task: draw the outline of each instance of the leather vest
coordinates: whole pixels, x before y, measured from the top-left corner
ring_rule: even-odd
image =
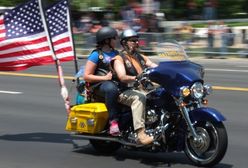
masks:
[[[97,64],[97,66],[94,74],[99,76],[103,76],[107,74],[107,73],[111,71],[110,62],[105,61],[104,58],[102,51],[98,49],[96,49],[91,52],[97,51],[98,52],[98,56],[99,60]],[[93,83],[86,82],[86,89],[88,93],[87,94],[88,100],[91,101],[97,100],[100,97],[98,96],[97,95],[97,88],[101,85],[103,81],[99,82]],[[113,51],[118,55],[120,53],[116,50]]]
[[[128,59],[126,54],[128,53],[124,53],[122,52],[124,51],[120,52],[120,55],[123,59],[126,71],[126,74],[132,76],[137,76],[138,74],[138,73],[131,61]],[[138,59],[135,59],[139,61],[138,62],[140,65],[142,69],[144,69],[148,67],[145,65],[145,61],[143,57],[138,53],[134,53],[136,54],[134,56]]]
[[[107,75],[105,74],[101,74],[104,72],[108,73],[111,69],[110,68],[110,62],[106,62],[108,61],[104,60],[104,58],[103,54],[101,50],[95,49],[97,50],[93,50],[92,52],[97,51],[98,53],[98,59],[99,59],[96,69],[95,75],[101,75],[99,76],[103,75]],[[118,51],[116,50],[113,51],[116,52],[116,56],[118,53]]]

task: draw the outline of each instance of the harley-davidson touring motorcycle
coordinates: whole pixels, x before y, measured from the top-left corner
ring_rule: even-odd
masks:
[[[71,107],[71,111],[68,117],[66,126],[66,130],[71,132],[73,136],[84,139],[88,139],[92,145],[96,150],[107,154],[114,152],[121,147],[128,149],[145,151],[150,152],[184,152],[189,159],[197,166],[209,167],[219,163],[224,156],[228,145],[228,139],[226,130],[224,125],[225,117],[217,110],[207,106],[208,101],[207,97],[212,91],[211,85],[205,84],[203,79],[204,75],[204,68],[200,65],[188,60],[187,55],[182,46],[174,42],[166,42],[161,44],[156,50],[158,51],[157,57],[161,60],[157,68],[153,68],[145,69],[136,84],[151,85],[147,94],[146,117],[145,123],[146,125],[146,133],[156,138],[153,143],[148,145],[141,145],[136,142],[137,134],[133,131],[131,110],[123,105],[123,111],[120,116],[119,125],[121,132],[121,136],[112,136],[109,134],[108,115],[107,109],[103,102],[87,101],[81,104],[77,104]],[[84,89],[80,90],[84,93]]]

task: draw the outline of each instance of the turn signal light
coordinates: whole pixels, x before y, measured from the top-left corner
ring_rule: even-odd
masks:
[[[202,100],[202,104],[204,105],[208,105],[208,100],[206,99],[204,100]]]
[[[182,89],[182,94],[184,97],[188,97],[186,96],[190,95],[190,89],[189,89],[185,87],[185,88]]]

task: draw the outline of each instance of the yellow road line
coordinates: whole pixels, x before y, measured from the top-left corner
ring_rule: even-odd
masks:
[[[218,86],[213,86],[213,89],[216,90],[225,90],[238,91],[243,91],[248,92],[248,88],[233,87],[228,87]]]
[[[0,72],[0,75],[4,75],[15,76],[32,77],[39,78],[52,78],[56,79],[59,77],[55,75],[48,75],[36,74],[22,73],[5,72]],[[64,79],[73,79],[73,77],[71,76],[64,76]]]
[[[38,74],[22,73],[6,72],[0,72],[0,75],[16,76],[32,77],[41,78],[50,78],[57,79],[58,77],[59,76],[53,75],[46,75]],[[217,86],[213,86],[213,89],[216,90],[222,90],[237,91],[243,91],[248,92],[248,88],[235,87],[231,87]],[[64,76],[64,79],[66,79],[70,80],[75,79],[71,76]]]

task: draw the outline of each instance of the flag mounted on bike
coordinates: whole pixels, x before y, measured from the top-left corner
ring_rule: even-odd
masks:
[[[32,0],[15,8],[7,12],[0,16],[0,71],[10,71],[23,70],[28,68],[32,66],[36,66],[50,64],[54,63],[53,52],[48,42],[49,38],[46,33],[44,28],[44,24],[42,20],[38,0]],[[73,60],[75,56],[74,51],[71,32],[69,24],[70,18],[68,11],[68,2],[64,0],[57,4],[61,5],[55,5],[45,10],[45,14],[47,18],[47,25],[49,33],[51,36],[52,46],[56,55],[56,59],[60,59],[62,61],[69,61]]]
[[[73,45],[74,47],[73,42],[70,23],[70,20],[69,5],[67,0],[63,0],[45,10],[46,19],[48,30],[50,34],[51,39],[54,51],[57,58],[61,61],[69,61],[73,60],[75,55]]]

